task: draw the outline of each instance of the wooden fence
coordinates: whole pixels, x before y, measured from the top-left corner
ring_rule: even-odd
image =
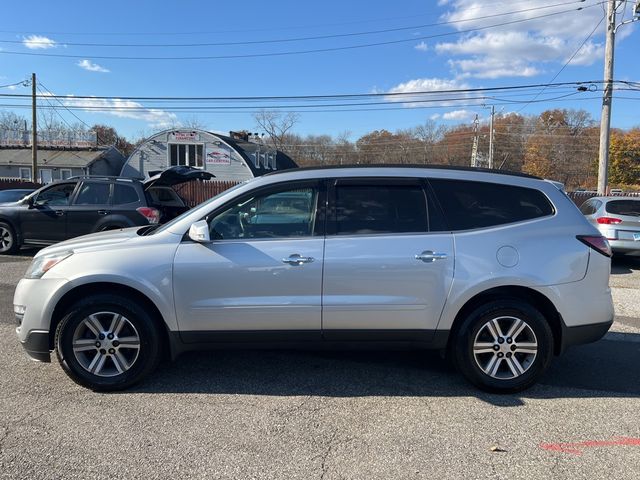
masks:
[[[28,180],[26,180],[10,177],[0,177],[0,190],[11,189],[27,189],[31,188],[36,189],[41,187],[41,184],[32,182]]]
[[[567,194],[573,201],[579,208],[586,200],[599,195],[595,192],[586,192],[581,191],[577,192],[568,192]],[[610,194],[610,196],[625,196],[636,197],[640,198],[640,193],[636,192],[633,193]]]
[[[193,207],[211,198],[236,185],[241,182],[232,181],[210,180],[206,181],[196,180],[177,185],[173,188],[186,202],[189,207]]]

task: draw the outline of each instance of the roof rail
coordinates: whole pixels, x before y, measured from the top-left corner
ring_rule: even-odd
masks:
[[[96,179],[109,180],[132,181],[137,180],[141,180],[140,178],[126,177],[117,176],[99,175],[75,175],[64,180]]]
[[[540,177],[520,172],[476,167],[457,166],[447,165],[419,164],[382,164],[354,164],[332,165],[293,168],[274,171],[268,173],[262,176],[270,176],[277,175],[281,173],[296,171],[308,171],[334,169],[365,168],[411,168],[441,170],[466,171],[490,173],[535,179],[543,179]]]

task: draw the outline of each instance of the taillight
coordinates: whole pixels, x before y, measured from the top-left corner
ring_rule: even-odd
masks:
[[[623,221],[622,220],[617,218],[611,217],[600,217],[596,219],[596,220],[598,224],[614,225],[619,224]]]
[[[160,219],[160,211],[154,208],[148,207],[140,207],[136,209],[136,210],[147,219],[150,224],[158,224]]]
[[[612,256],[612,251],[609,243],[605,237],[601,236],[579,235],[575,237],[583,243],[593,249],[605,256],[610,257]]]

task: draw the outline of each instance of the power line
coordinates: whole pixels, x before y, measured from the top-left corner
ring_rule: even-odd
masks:
[[[242,96],[220,97],[187,97],[165,96],[160,97],[138,96],[102,96],[80,95],[56,95],[47,89],[53,98],[76,100],[80,99],[101,100],[166,101],[193,101],[197,102],[208,101],[245,101],[324,100],[358,98],[401,97],[412,97],[426,95],[435,95],[463,93],[491,92],[530,89],[536,89],[544,86],[548,88],[572,86],[577,87],[589,85],[603,84],[603,80],[589,80],[587,81],[577,81],[550,83],[543,83],[489,87],[465,88],[408,92],[388,92],[348,94],[308,95],[284,96]],[[0,94],[0,97],[23,98],[32,98],[26,94]]]
[[[431,16],[441,13],[432,11],[420,14],[406,16],[390,17],[325,24],[307,25],[299,25],[293,26],[290,24],[269,28],[234,30],[200,31],[180,32],[142,32],[138,31],[132,32],[72,32],[46,31],[30,32],[10,30],[0,30],[0,33],[21,34],[55,35],[72,36],[178,36],[199,35],[260,32],[267,31],[300,30],[305,30],[315,28],[319,28],[361,24],[367,23],[384,22],[399,20],[414,19],[418,17]],[[466,11],[484,9],[485,5],[477,5],[466,8]],[[530,3],[530,0],[523,0],[519,1],[508,2],[510,6],[525,3]]]
[[[581,51],[584,46],[592,37],[603,22],[605,17],[603,16],[588,36],[587,36],[576,50],[549,82],[549,83],[553,83],[564,70],[577,55]],[[546,87],[543,87],[539,94],[534,97],[532,101],[524,105],[518,112],[519,113],[532,103],[535,100],[546,90]]]
[[[65,46],[102,47],[123,48],[137,47],[148,48],[171,48],[225,46],[232,46],[285,43],[363,36],[427,28],[457,24],[536,11],[575,4],[583,3],[587,0],[574,1],[535,7],[519,10],[463,19],[400,27],[360,32],[355,32],[291,38],[271,39],[231,42],[208,42],[172,44],[168,43],[94,43],[63,42]],[[30,40],[29,45],[50,45],[50,40],[45,41]],[[22,44],[25,40],[0,40],[0,43],[11,44]],[[411,41],[418,40],[412,37]]]
[[[27,82],[28,81],[22,81],[10,84],[2,85],[0,85],[0,88],[7,88],[20,85],[22,86],[26,86]]]
[[[226,55],[176,56],[149,57],[141,56],[118,56],[85,54],[81,55],[46,53],[22,52],[1,50],[0,54],[13,55],[21,55],[41,57],[74,58],[83,59],[89,57],[95,59],[122,60],[172,60],[176,61],[189,60],[213,60],[249,58],[258,58],[299,55],[351,50],[381,46],[392,45],[457,35],[487,30],[493,28],[522,23],[578,11],[582,11],[600,4],[596,3],[588,6],[569,9],[557,12],[551,13],[479,27],[425,36],[420,36],[411,38],[345,46],[292,51]]]

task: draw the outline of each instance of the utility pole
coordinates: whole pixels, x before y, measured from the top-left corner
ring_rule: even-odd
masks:
[[[477,167],[477,163],[478,141],[478,131],[479,119],[476,113],[475,117],[473,130],[474,134],[472,150],[471,159],[471,167]]]
[[[36,74],[32,73],[31,83],[32,89],[32,178],[32,182],[37,182],[37,168],[38,170],[37,161],[37,122],[36,99]]]
[[[600,133],[599,154],[598,183],[598,194],[603,195],[607,194],[610,135],[611,111],[613,83],[614,59],[616,7],[616,0],[608,0],[607,17],[607,26],[605,50],[604,71],[604,88],[602,104]]]
[[[490,128],[489,137],[489,167],[490,169],[494,168],[494,163],[493,159],[494,155],[494,125],[495,107],[493,104],[491,107]]]

